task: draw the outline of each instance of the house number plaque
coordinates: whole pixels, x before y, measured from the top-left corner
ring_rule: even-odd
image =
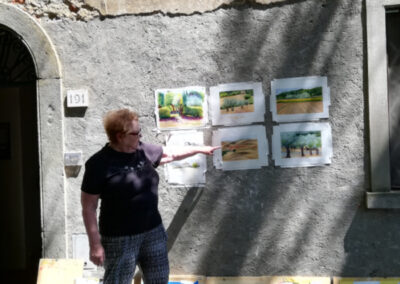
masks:
[[[75,90],[68,90],[67,93],[67,106],[70,107],[88,107],[89,100],[88,91],[89,90],[83,89],[79,89]]]

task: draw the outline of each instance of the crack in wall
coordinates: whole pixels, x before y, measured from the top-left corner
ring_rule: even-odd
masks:
[[[249,7],[260,9],[283,4],[285,2],[291,3],[296,0],[205,0],[201,1],[161,0],[90,0],[0,0],[0,3],[6,3],[16,5],[36,18],[47,18],[51,20],[57,20],[65,18],[78,21],[89,21],[98,18],[102,19],[115,18],[129,15],[144,16],[159,14],[170,17],[175,17],[196,15],[213,12],[222,9]]]

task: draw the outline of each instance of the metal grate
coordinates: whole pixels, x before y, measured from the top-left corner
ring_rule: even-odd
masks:
[[[34,64],[30,53],[27,48],[19,37],[14,33],[6,28],[7,27],[0,26],[0,85],[4,85],[16,83],[26,83],[36,81],[36,74]]]

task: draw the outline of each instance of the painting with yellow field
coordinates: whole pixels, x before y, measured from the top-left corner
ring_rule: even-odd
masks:
[[[311,121],[329,117],[330,95],[330,89],[327,84],[327,77],[317,76],[309,76],[307,77],[299,77],[279,79],[274,79],[271,83],[270,107],[274,121],[282,122]]]
[[[55,284],[53,283],[62,284],[74,284],[76,279],[82,278],[84,262],[85,261],[77,259],[41,259],[39,265],[37,284]]]
[[[277,110],[278,114],[287,114],[310,113],[315,113],[323,111],[323,105],[322,86],[307,89],[287,88],[289,89],[276,89],[276,98]]]

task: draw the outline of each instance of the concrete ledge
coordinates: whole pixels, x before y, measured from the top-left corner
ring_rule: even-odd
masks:
[[[400,191],[391,191],[389,192],[367,192],[366,194],[366,198],[367,208],[370,209],[399,209],[400,207]]]

